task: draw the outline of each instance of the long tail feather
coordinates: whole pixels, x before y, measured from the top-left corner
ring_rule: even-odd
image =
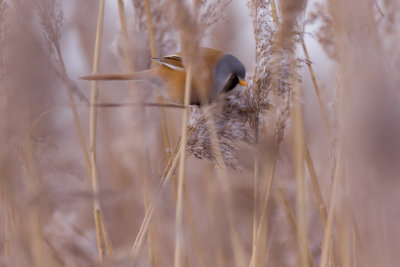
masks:
[[[80,77],[80,79],[87,80],[97,80],[101,81],[110,80],[149,80],[154,78],[154,76],[153,71],[149,70],[145,71],[132,73],[124,73],[104,74],[99,74],[91,75]]]

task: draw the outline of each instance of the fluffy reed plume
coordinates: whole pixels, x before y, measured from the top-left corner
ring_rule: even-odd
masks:
[[[59,46],[59,42],[61,37],[61,30],[64,18],[63,17],[63,13],[61,9],[61,1],[44,0],[44,1],[39,2],[39,13],[41,21],[41,24],[44,30],[44,38],[50,52],[55,52],[55,46]]]
[[[198,107],[193,107],[189,124],[188,129],[191,135],[188,141],[188,152],[198,158],[212,160],[215,164],[215,154],[213,151],[213,145],[208,132],[207,120],[209,116],[212,116],[214,121],[218,138],[218,142],[226,165],[240,171],[240,165],[238,164],[236,152],[238,150],[235,144],[241,141],[245,142],[249,144],[253,144],[255,135],[255,124],[257,116],[263,115],[270,108],[269,100],[266,96],[262,99],[256,97],[255,86],[253,86],[253,79],[250,77],[247,89],[229,96],[224,99],[220,99],[219,102],[213,103],[204,111]]]
[[[334,38],[335,38],[334,31],[332,23],[333,23],[332,19],[330,15],[327,11],[327,7],[328,6],[316,3],[316,10],[311,13],[307,22],[308,26],[316,23],[320,23],[319,29],[316,33],[316,37],[317,37],[327,55],[332,59],[337,59],[336,48]]]

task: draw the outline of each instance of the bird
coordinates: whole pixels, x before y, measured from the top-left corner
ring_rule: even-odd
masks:
[[[246,69],[239,59],[233,55],[217,49],[206,47],[199,47],[195,63],[198,67],[192,74],[190,101],[190,105],[198,105],[209,104],[217,99],[220,95],[229,93],[239,85],[247,86],[245,79],[246,73]],[[128,73],[102,74],[97,74],[80,77],[84,80],[95,80],[99,81],[110,80],[146,80],[158,85],[161,89],[162,95],[173,103],[184,104],[185,85],[186,77],[186,69],[183,63],[182,51],[173,55],[151,58],[159,64],[151,69],[138,72]]]

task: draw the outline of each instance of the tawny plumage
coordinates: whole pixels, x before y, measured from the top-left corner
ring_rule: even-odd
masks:
[[[227,54],[220,50],[202,47],[200,48],[196,62],[197,67],[192,75],[190,104],[194,104],[209,103],[216,99],[219,94],[228,92],[236,87],[239,82],[242,85],[246,85],[244,80],[246,71],[243,65],[237,58],[230,54]],[[123,74],[103,74],[86,76],[81,78],[87,80],[147,80],[160,86],[164,96],[173,102],[178,103],[183,103],[184,99],[186,72],[180,52],[175,55],[153,58],[160,66],[148,70],[139,72]]]

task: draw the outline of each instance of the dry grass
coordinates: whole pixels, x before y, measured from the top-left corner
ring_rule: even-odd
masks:
[[[400,245],[399,218],[400,102],[398,69],[400,65],[400,4],[393,0],[317,1],[264,1],[208,0],[178,1],[169,0],[123,1],[0,0],[0,168],[0,266],[248,266],[344,266],[397,266],[400,260],[398,250]],[[247,71],[247,87],[206,106],[176,108],[161,99],[155,87],[145,82],[123,83],[88,83],[77,79],[84,74],[140,70],[152,67],[149,58],[182,50],[189,75],[203,75],[201,61],[196,59],[198,46],[209,46],[227,50],[245,63]],[[153,103],[146,106],[137,103]]]

